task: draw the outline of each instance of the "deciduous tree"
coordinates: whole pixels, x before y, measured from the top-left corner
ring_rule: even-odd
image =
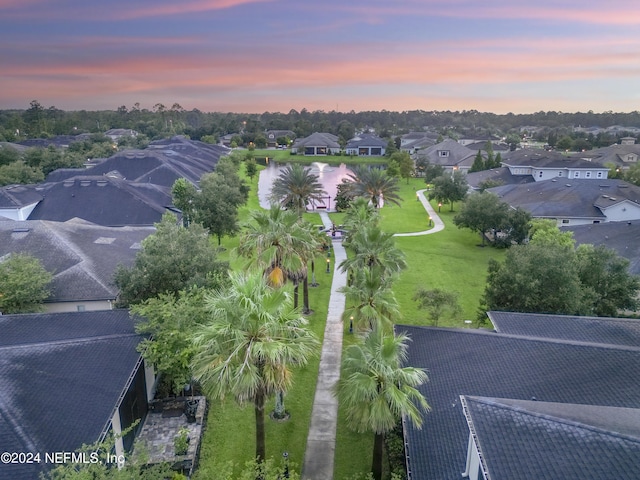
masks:
[[[206,230],[196,223],[187,228],[178,225],[174,215],[167,213],[156,226],[156,232],[142,241],[142,249],[137,253],[133,267],[118,266],[114,275],[114,283],[120,290],[118,301],[119,306],[128,306],[165,293],[177,294],[181,290],[194,286],[206,286],[211,287],[217,285],[227,268],[227,264],[218,261],[216,251],[211,247]]]
[[[452,175],[445,174],[434,179],[433,182],[434,188],[429,193],[428,197],[430,200],[435,199],[439,202],[446,203],[446,202],[450,203],[450,211],[453,211],[453,206],[454,202],[463,200],[467,194],[468,186],[465,175],[459,170],[455,170]]]
[[[53,277],[50,273],[46,271],[38,259],[27,254],[13,253],[0,262],[0,313],[8,314],[38,312],[42,310],[42,302],[50,295],[49,286]]]

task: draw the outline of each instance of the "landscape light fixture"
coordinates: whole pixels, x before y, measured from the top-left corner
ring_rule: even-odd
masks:
[[[330,258],[327,258],[326,261],[326,265],[327,265],[326,269],[326,273],[329,274],[330,272],[330,262],[331,262]]]
[[[349,329],[349,333],[353,333],[353,316],[350,316],[350,322]]]

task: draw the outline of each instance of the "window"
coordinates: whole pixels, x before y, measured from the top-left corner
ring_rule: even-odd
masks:
[[[442,157],[448,157],[449,155],[449,151],[438,151],[439,156]]]
[[[600,222],[600,220],[595,220],[594,219],[593,224],[599,224]]]
[[[587,171],[586,173],[585,171],[585,178],[591,178],[591,173],[592,173],[591,171]]]
[[[83,312],[87,309],[85,309],[85,305],[77,305],[77,311],[79,312]]]
[[[538,177],[541,178],[543,177],[543,171],[539,171],[538,173]]]
[[[574,178],[580,178],[580,173],[579,171],[575,171],[574,174]]]
[[[564,173],[562,170],[558,172],[558,177],[563,177],[563,173]]]
[[[604,172],[601,171],[597,172],[597,178],[603,178],[603,173]]]
[[[562,222],[564,224],[569,224],[570,221],[567,219],[563,219]]]

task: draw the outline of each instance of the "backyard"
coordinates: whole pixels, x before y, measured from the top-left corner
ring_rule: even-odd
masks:
[[[458,292],[463,314],[454,321],[442,322],[440,326],[455,327],[471,326],[464,321],[474,319],[484,287],[489,258],[500,258],[504,252],[488,247],[480,247],[478,235],[458,228],[451,222],[460,206],[454,204],[454,212],[450,212],[448,204],[440,213],[446,229],[432,235],[396,238],[396,245],[406,254],[408,267],[394,284],[394,291],[400,305],[402,317],[397,324],[428,325],[428,321],[412,299],[417,287],[438,288]],[[211,404],[200,459],[200,467],[194,479],[215,479],[222,466],[232,460],[237,470],[254,455],[254,419],[252,405],[240,408],[230,399],[223,404]],[[315,389],[319,357],[304,368],[294,371],[294,387],[287,393],[285,404],[292,417],[286,422],[266,421],[267,455],[281,462],[283,452],[288,453],[292,468],[299,472],[303,460]],[[427,187],[421,179],[410,179],[408,183],[404,180],[399,181],[402,206],[385,206],[381,211],[383,231],[395,233],[429,230],[429,217],[416,197],[416,191]],[[356,434],[345,428],[341,409],[339,415],[335,462],[335,479],[341,480],[364,474],[370,470],[373,434]],[[310,289],[310,300],[313,313],[308,317],[311,328],[321,340],[326,319],[332,274],[325,273],[324,260],[320,258],[316,266],[316,277],[320,286]],[[243,268],[245,261],[230,254],[238,242],[238,237],[223,239],[221,255],[230,262],[232,268]],[[255,177],[251,183],[252,189],[249,202],[240,212],[241,219],[246,218],[250,210],[259,208],[256,191],[257,183]],[[305,213],[305,219],[313,224],[321,224],[318,213]],[[338,226],[341,222],[344,214],[330,213],[331,219]],[[346,323],[344,348],[353,341]],[[287,151],[270,151],[286,155],[286,162],[292,159]],[[264,410],[269,413],[273,408],[273,400]],[[334,157],[344,163],[346,157]],[[332,157],[322,157],[324,163]],[[301,157],[309,164],[310,158]]]

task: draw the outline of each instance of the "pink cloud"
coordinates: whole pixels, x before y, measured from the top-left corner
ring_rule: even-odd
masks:
[[[165,3],[150,3],[143,8],[122,10],[118,13],[121,19],[126,19],[145,18],[155,16],[172,16],[191,13],[196,13],[227,9],[250,4],[261,3],[267,3],[274,0],[190,0],[186,1],[178,2],[173,1]]]

